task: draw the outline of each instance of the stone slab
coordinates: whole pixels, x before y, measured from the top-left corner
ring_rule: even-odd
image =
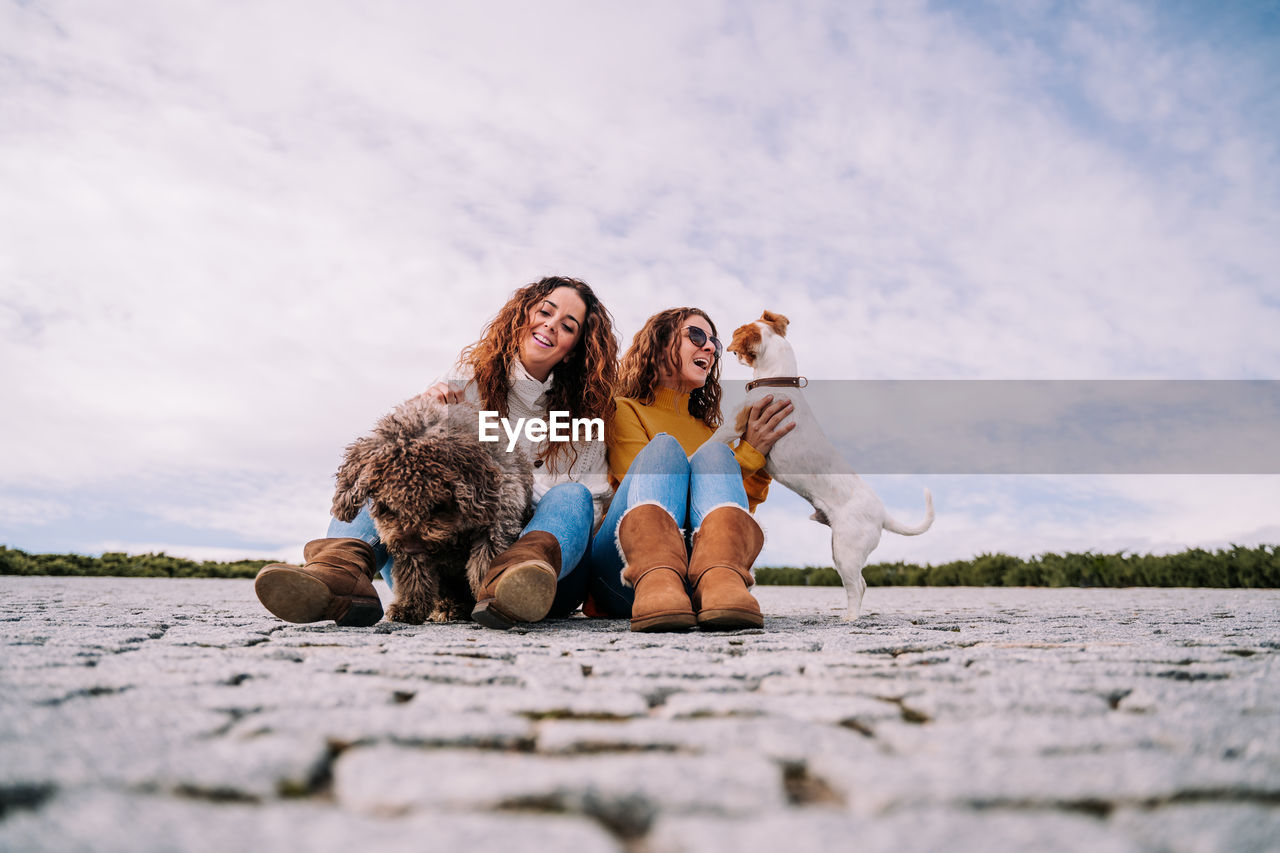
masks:
[[[1076,850],[1194,853],[1274,850],[1280,822],[1280,590],[870,589],[863,618],[844,623],[841,589],[758,588],[767,623],[762,631],[633,635],[625,621],[570,618],[496,633],[470,623],[417,626],[383,623],[363,629],[285,625],[260,608],[249,581],[3,577],[0,594],[0,850],[390,849],[759,850]]]

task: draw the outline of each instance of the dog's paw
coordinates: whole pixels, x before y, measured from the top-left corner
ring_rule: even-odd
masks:
[[[418,625],[422,624],[430,618],[430,614],[423,608],[416,606],[399,603],[393,603],[387,608],[386,615],[389,620],[409,624]]]
[[[429,621],[441,623],[465,621],[469,619],[472,607],[464,605],[458,602],[450,601],[438,604],[427,617]]]

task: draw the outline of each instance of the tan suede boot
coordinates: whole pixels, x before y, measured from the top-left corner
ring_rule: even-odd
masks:
[[[523,535],[507,550],[494,559],[484,579],[479,600],[472,612],[472,619],[483,626],[498,629],[508,629],[518,622],[537,622],[546,616],[554,601],[561,564],[561,547],[555,536],[545,531],[532,531]]]
[[[367,627],[382,619],[383,610],[378,594],[371,582],[376,573],[373,548],[364,541],[353,538],[330,538],[310,541],[304,548],[304,567],[278,563],[264,566],[255,578],[255,591],[262,604],[273,614],[287,622],[308,623],[332,619],[342,626]]]
[[[661,632],[682,631],[694,627],[697,621],[690,602],[686,586],[688,556],[683,535],[670,513],[658,504],[643,504],[630,508],[621,518],[617,530],[617,541],[624,560],[622,581],[636,590],[632,609],[631,630],[639,632]]]
[[[697,622],[701,628],[711,630],[726,630],[763,627],[763,617],[758,603],[748,589],[755,582],[749,570],[763,545],[763,531],[747,510],[735,505],[716,507],[704,517],[702,525],[695,533],[689,571],[693,605],[697,612]]]

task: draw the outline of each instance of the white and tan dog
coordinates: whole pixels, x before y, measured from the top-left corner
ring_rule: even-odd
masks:
[[[795,428],[777,440],[768,455],[765,469],[771,477],[806,499],[816,509],[811,518],[831,527],[833,561],[845,587],[848,603],[844,620],[854,620],[860,614],[866,583],[861,573],[868,557],[877,546],[883,529],[903,535],[918,535],[930,529],[935,517],[931,492],[925,488],[926,518],[918,525],[908,526],[889,516],[880,500],[823,433],[800,389],[808,382],[798,375],[793,349],[784,337],[789,322],[786,317],[766,310],[758,321],[736,328],[727,351],[735,353],[741,363],[754,368],[754,382],[748,383],[746,405],[712,437],[732,445],[743,433],[750,407],[765,396],[784,397],[792,402]]]

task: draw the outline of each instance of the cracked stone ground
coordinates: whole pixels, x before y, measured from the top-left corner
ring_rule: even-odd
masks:
[[[632,635],[625,622],[572,619],[501,634],[470,624],[415,626],[384,623],[366,629],[286,625],[260,609],[249,581],[4,577],[0,681],[0,850],[395,850],[750,851],[1263,851],[1280,847],[1280,590],[870,589],[860,621],[841,622],[841,589],[762,588],[766,630],[724,634]]]

